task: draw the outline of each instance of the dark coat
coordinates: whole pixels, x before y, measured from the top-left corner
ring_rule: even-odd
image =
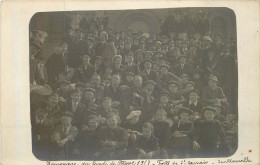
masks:
[[[94,72],[94,68],[91,66],[86,67],[88,68],[84,68],[84,66],[82,65],[80,66],[76,69],[72,79],[72,82],[76,82],[74,83],[80,82],[85,83],[90,82],[91,79]]]
[[[190,64],[189,63],[185,63],[182,69],[181,64],[177,64],[174,68],[174,70],[177,76],[181,76],[182,74],[186,74],[190,76],[191,76],[192,69]]]
[[[157,76],[155,72],[151,70],[149,74],[148,74],[146,70],[142,70],[140,73],[143,79],[143,83],[144,82],[148,80],[152,80],[156,81],[157,80]]]
[[[109,86],[105,87],[104,92],[104,97],[109,97],[114,101],[120,101],[121,99],[121,91],[119,85],[116,89],[116,90],[115,92],[113,88],[110,84]]]
[[[154,133],[155,137],[159,139],[159,144],[160,148],[166,148],[164,149],[168,148],[168,146],[170,138],[171,133],[169,125],[170,124],[165,121],[159,122],[160,121],[156,121],[152,122],[152,123],[154,127]]]
[[[189,104],[189,100],[188,100],[183,103],[183,107],[184,107],[188,108],[194,112],[192,113],[197,112],[200,114],[201,114],[203,106],[201,102],[199,101],[198,100],[196,107],[193,103]]]

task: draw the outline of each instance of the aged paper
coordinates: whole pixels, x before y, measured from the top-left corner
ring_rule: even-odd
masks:
[[[260,164],[259,157],[260,153],[259,144],[259,65],[259,36],[260,4],[256,1],[121,1],[58,1],[10,1],[2,1],[1,10],[1,110],[1,160],[3,164],[76,164],[81,165],[85,164],[90,165],[100,164],[105,165],[122,165],[127,164],[140,165],[161,164],[159,165],[198,164]],[[157,160],[153,159],[149,160],[113,161],[102,161],[98,162],[86,161],[40,161],[32,154],[32,146],[30,112],[30,80],[29,73],[30,69],[29,64],[29,24],[32,17],[35,13],[40,12],[71,11],[106,10],[152,9],[177,8],[182,7],[226,7],[234,11],[236,18],[238,77],[238,148],[234,155],[224,158],[197,158]]]

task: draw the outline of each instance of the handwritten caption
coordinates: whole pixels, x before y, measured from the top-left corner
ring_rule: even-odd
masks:
[[[251,164],[252,162],[252,160],[248,157],[243,157],[245,158],[235,159],[230,158],[224,159],[216,159],[212,161],[213,160],[201,160],[203,159],[197,160],[186,160],[182,159],[176,160],[134,160],[130,161],[128,160],[108,161],[98,161],[78,162],[54,162],[48,161],[47,160],[46,165],[204,165],[223,164]]]

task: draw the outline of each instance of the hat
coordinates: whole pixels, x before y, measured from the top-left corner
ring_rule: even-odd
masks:
[[[195,86],[195,83],[191,81],[187,81],[185,84],[185,85],[190,84],[194,86]]]
[[[180,78],[185,77],[188,79],[191,78],[186,74],[182,74],[180,77]]]
[[[163,91],[162,93],[161,91],[161,96],[165,96],[169,97],[170,95],[168,91]]]
[[[206,110],[211,111],[214,113],[216,112],[216,109],[215,108],[210,106],[205,106],[207,107],[203,107],[202,111],[205,112]]]
[[[104,58],[100,56],[96,56],[95,59],[99,59],[103,60]]]
[[[209,76],[208,80],[212,80],[213,81],[218,82],[218,80],[216,76]]]
[[[61,118],[63,116],[72,117],[73,117],[73,116],[72,112],[68,111],[63,112],[61,114]]]
[[[153,61],[151,60],[145,60],[144,63],[148,62],[152,64],[153,64]]]
[[[155,85],[156,85],[156,82],[152,80],[147,80],[146,82],[145,80],[145,85],[150,84],[148,83]]]
[[[134,117],[139,116],[141,115],[141,111],[139,110],[135,110],[137,111],[131,111],[127,117],[125,118],[128,120]]]
[[[85,33],[85,31],[81,28],[76,28],[75,31],[82,31],[80,32]]]
[[[128,76],[134,76],[134,73],[132,72],[125,72],[125,75]]]
[[[59,87],[64,84],[67,85],[68,85],[72,82],[66,80],[60,79],[54,83],[53,87],[54,89]]]
[[[183,57],[187,59],[187,56],[185,55],[181,55],[177,58],[180,59]]]
[[[200,92],[198,90],[194,89],[192,89],[189,93],[189,94],[192,93],[197,93],[198,96]]]
[[[208,36],[204,36],[203,39],[204,40],[208,41],[213,42],[211,38]]]
[[[165,64],[162,64],[160,67],[160,68],[165,67],[168,69],[169,69],[169,65]]]
[[[96,40],[92,37],[88,37],[87,40],[91,40],[93,42]]]
[[[178,112],[179,115],[183,113],[186,113],[190,115],[194,112],[188,108],[184,107],[181,107]]]
[[[32,93],[33,93],[45,96],[52,94],[52,90],[49,88],[45,86],[40,86],[36,85],[38,86],[32,86],[30,90],[31,92]]]
[[[86,87],[85,92],[89,91],[95,93],[97,91],[95,89],[91,88],[87,88]]]
[[[178,86],[179,88],[180,84],[176,81],[173,80],[169,82],[169,85],[174,84]]]
[[[120,60],[122,60],[122,56],[120,55],[115,55],[112,59],[113,62],[115,58],[120,58]]]

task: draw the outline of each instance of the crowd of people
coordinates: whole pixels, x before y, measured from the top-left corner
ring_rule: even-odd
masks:
[[[52,55],[46,60],[44,56],[45,43],[48,33],[38,30],[30,30],[30,65],[32,142],[33,152],[38,159],[45,160],[102,160],[125,159],[161,159],[199,157],[212,157],[229,156],[233,154],[237,147],[237,62],[235,41],[224,41],[222,34],[213,34],[197,31],[191,34],[184,31],[178,32],[170,30],[161,34],[138,32],[134,32],[130,29],[125,31],[117,32],[106,26],[109,19],[107,14],[101,16],[97,14],[91,17],[79,15],[73,15],[67,24],[65,37],[54,50]],[[169,19],[165,19],[161,29],[169,29]],[[183,26],[193,26],[184,24]]]

